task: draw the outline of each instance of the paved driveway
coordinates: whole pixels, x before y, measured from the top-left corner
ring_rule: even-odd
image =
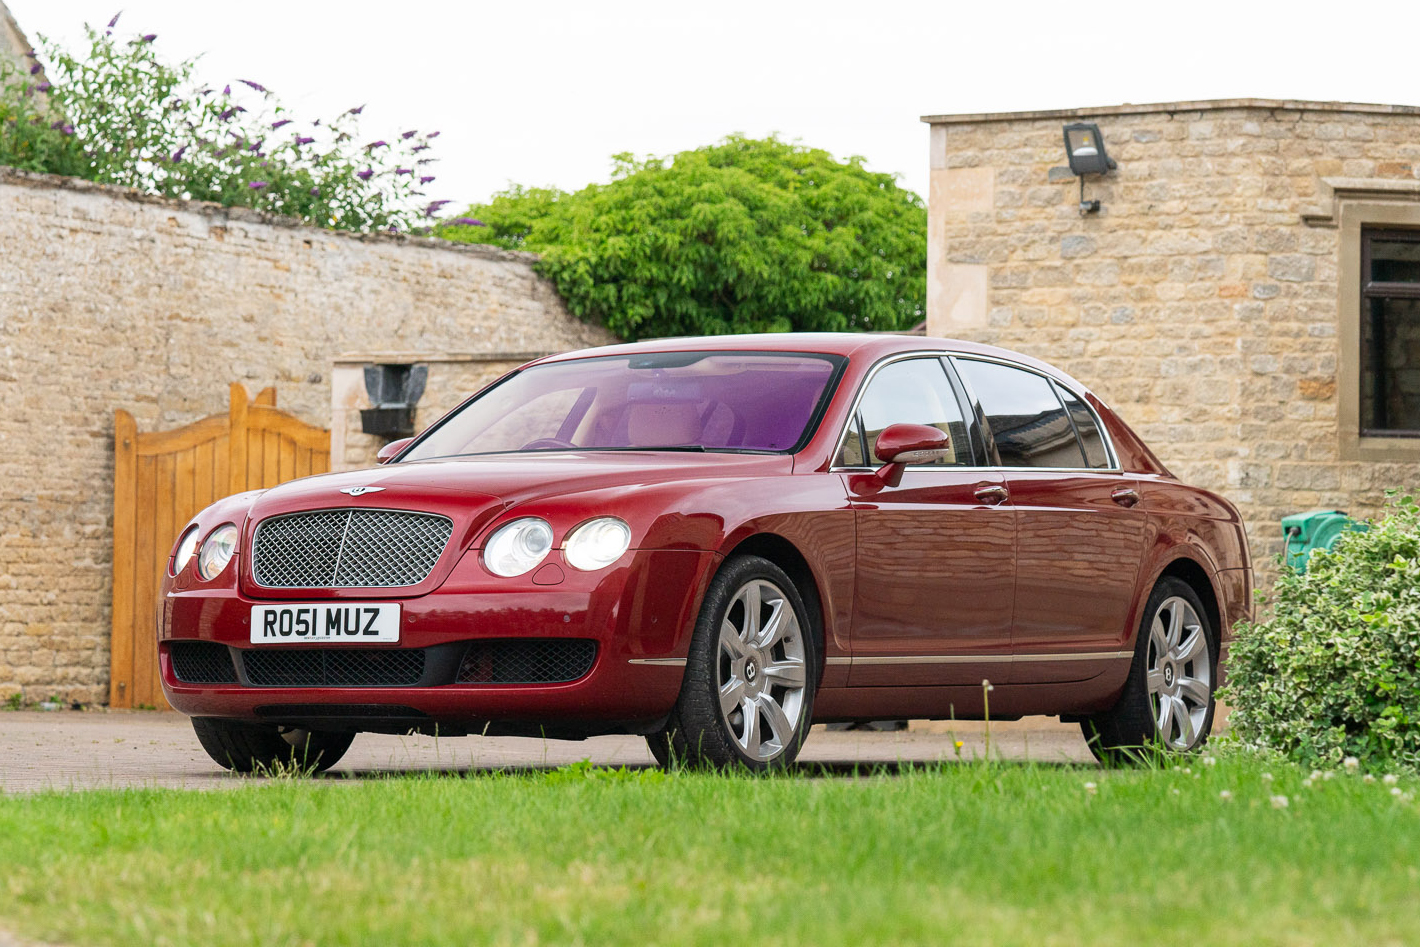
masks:
[[[0,712],[0,792],[52,789],[154,786],[202,789],[239,786],[254,780],[228,774],[212,762],[198,744],[186,717],[175,713],[104,711]],[[424,771],[466,773],[508,768],[548,768],[584,759],[607,766],[648,766],[654,763],[641,737],[615,736],[578,741],[476,737],[442,738],[361,734],[332,775],[347,778]],[[829,732],[816,727],[801,753],[800,760],[849,772],[855,765],[930,762],[956,758],[959,739],[963,758],[979,757],[985,750],[985,731],[981,723],[935,724],[898,732]],[[1059,762],[1093,762],[1076,725],[1062,725],[1052,718],[1031,718],[1017,722],[991,725],[992,754],[1008,759]]]

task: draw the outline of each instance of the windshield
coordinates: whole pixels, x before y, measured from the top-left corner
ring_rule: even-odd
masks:
[[[401,460],[419,460],[459,455],[533,451],[665,449],[726,452],[786,452],[798,448],[825,402],[843,358],[823,354],[759,352],[662,352],[546,363],[521,371],[464,406],[431,431]]]

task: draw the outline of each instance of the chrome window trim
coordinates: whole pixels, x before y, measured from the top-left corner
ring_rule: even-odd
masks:
[[[1049,375],[1031,367],[999,357],[951,350],[924,350],[888,356],[874,365],[860,385],[830,459],[829,473],[874,471],[878,468],[869,465],[855,466],[838,466],[833,463],[841,453],[866,390],[881,369],[896,362],[917,358],[961,359],[991,362],[1037,375],[1069,392],[1076,397],[1091,415],[1105,445],[1110,466],[1098,468],[1088,467],[1051,467],[988,465],[978,466],[972,464],[947,466],[927,464],[907,465],[908,469],[1007,471],[1022,470],[1106,474],[1119,474],[1123,473],[1109,432],[1098,413],[1081,392]],[[980,403],[966,378],[953,364],[952,369],[970,399],[976,404]]]
[[[1132,658],[1134,650],[1123,651],[1063,653],[975,655],[933,655],[855,656],[851,658],[851,666],[933,664],[946,664],[1064,662]]]

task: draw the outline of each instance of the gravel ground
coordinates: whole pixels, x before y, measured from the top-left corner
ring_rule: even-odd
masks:
[[[213,763],[199,745],[185,715],[148,711],[0,712],[0,792],[130,787],[225,788],[260,781],[230,774]],[[586,759],[601,765],[632,767],[654,765],[642,737],[612,736],[579,741],[478,737],[442,738],[361,734],[329,778],[357,778],[422,771],[464,773],[504,769],[549,768]],[[894,732],[813,730],[799,760],[848,772],[858,764],[894,764],[980,757],[985,751],[985,729],[981,723],[934,723]],[[1093,762],[1077,727],[1042,717],[991,725],[992,755],[1016,761]],[[0,947],[8,947],[1,932]]]

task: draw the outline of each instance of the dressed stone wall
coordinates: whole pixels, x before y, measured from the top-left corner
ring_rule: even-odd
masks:
[[[1112,404],[1178,476],[1227,495],[1243,510],[1263,584],[1273,572],[1271,557],[1281,550],[1279,518],[1314,507],[1339,508],[1365,517],[1381,512],[1385,489],[1420,487],[1420,442],[1357,437],[1358,229],[1369,222],[1420,227],[1420,110],[1405,107],[1240,100],[999,115],[931,116],[928,333],[994,343],[1039,357],[1066,369]],[[1080,182],[1067,168],[1061,126],[1074,121],[1097,122],[1116,171],[1084,180],[1084,198],[1102,201],[1098,214],[1080,214]]]
[[[607,333],[570,317],[550,285],[532,272],[533,255],[391,236],[360,237],[304,227],[286,219],[206,204],[162,201],[88,183],[0,169],[0,700],[22,688],[25,697],[102,702],[108,691],[114,408],[133,411],[141,430],[166,430],[227,409],[228,383],[242,380],[251,392],[274,384],[280,407],[324,428],[332,423],[332,373],[341,353],[394,350],[475,353],[482,358],[564,350],[614,341]]]

